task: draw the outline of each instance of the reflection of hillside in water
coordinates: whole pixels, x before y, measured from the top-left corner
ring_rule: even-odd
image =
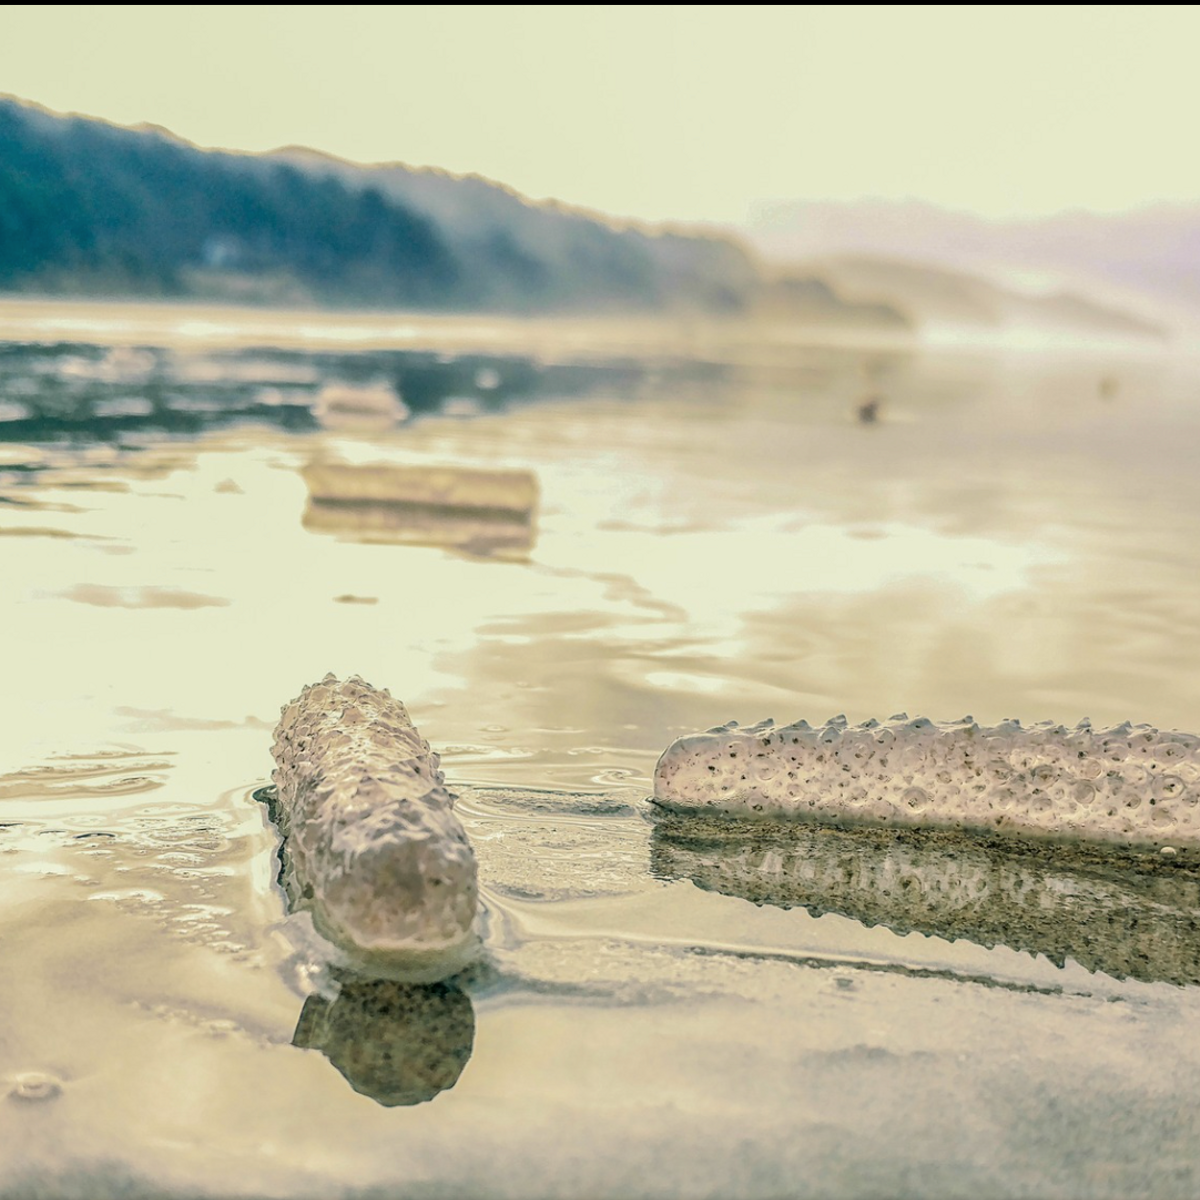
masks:
[[[368,350],[339,353],[277,349],[186,351],[157,347],[103,346],[72,342],[0,345],[0,441],[117,441],[143,434],[189,436],[246,422],[301,433],[329,424],[390,428],[410,414],[468,415],[539,400],[582,397],[604,389],[625,395],[642,386],[647,367],[626,360],[546,363],[522,355],[445,355],[426,351]],[[389,398],[386,406],[378,398],[361,413],[362,397],[368,391]],[[680,363],[672,373],[687,374],[690,368]]]
[[[293,1038],[294,1046],[319,1050],[357,1091],[388,1107],[421,1104],[455,1085],[472,1053],[475,1028],[474,1008],[467,994],[451,983],[421,985],[345,976],[333,1002],[314,994],[305,1001]]]
[[[1061,966],[1068,959],[1112,977],[1200,985],[1200,868],[1194,863],[1056,844],[1002,845],[957,834],[732,823],[722,829],[691,817],[662,819],[652,840],[652,871],[666,879],[690,878],[698,887],[766,905],[806,908],[813,916],[834,913],[903,934],[917,932],[950,940],[964,939],[988,948],[998,945],[1042,955]]]
[[[364,465],[336,462],[313,462],[301,472],[310,494],[303,518],[304,528],[362,542],[433,545],[479,554],[528,554],[533,547],[538,490],[536,476],[528,471],[385,463]]]

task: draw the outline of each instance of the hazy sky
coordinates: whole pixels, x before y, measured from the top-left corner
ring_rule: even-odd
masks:
[[[0,6],[0,90],[64,111],[77,111],[128,124],[150,120],[205,146],[258,150],[299,142],[360,161],[402,161],[484,174],[536,197],[552,196],[615,213],[651,218],[741,220],[755,201],[788,198],[916,197],[991,214],[1039,213],[1077,205],[1110,210],[1157,200],[1200,198],[1200,157],[1194,152],[1200,101],[1200,10],[1190,7],[901,7],[249,7]]]

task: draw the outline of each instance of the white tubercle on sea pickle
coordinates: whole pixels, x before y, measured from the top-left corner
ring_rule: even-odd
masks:
[[[297,906],[310,909],[316,929],[353,958],[373,966],[403,964],[430,968],[422,978],[444,977],[465,964],[478,944],[475,923],[478,898],[476,864],[467,835],[455,814],[436,755],[414,727],[402,702],[355,677],[343,682],[329,674],[282,709],[272,751],[277,765],[272,777],[277,790],[275,816],[284,838],[285,875]]]
[[[833,823],[941,827],[1147,845],[1200,848],[1200,736],[1127,724],[1095,730],[1087,720],[1072,728],[1046,723],[1024,727],[1016,720],[982,727],[969,718],[944,724],[900,714],[884,723],[869,721],[854,727],[839,716],[816,728],[803,721],[779,728],[770,720],[743,729],[736,722],[675,740],[660,757],[654,775],[654,797],[662,807],[746,816],[789,816]]]

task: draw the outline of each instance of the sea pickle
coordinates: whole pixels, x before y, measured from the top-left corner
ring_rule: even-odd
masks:
[[[477,876],[473,850],[453,810],[436,755],[414,727],[403,704],[356,677],[341,682],[329,674],[282,709],[272,751],[277,765],[272,777],[277,789],[274,815],[283,837],[284,882],[295,906],[310,910],[317,930],[356,961],[374,967],[389,964],[426,969],[421,979],[444,977],[465,964],[476,947]]]
[[[736,722],[675,740],[662,755],[655,770],[654,799],[665,808],[734,814],[799,817],[827,823],[942,827],[1038,836],[1058,836],[1119,843],[1200,848],[1200,737],[1127,724],[1096,731],[1086,720],[1073,729],[1046,723],[1023,728],[1017,720],[982,727],[968,717],[944,724],[900,714],[883,723],[871,721],[852,727],[840,716],[815,729],[805,721],[777,728],[771,720],[743,729]]]
[[[359,464],[316,459],[301,471],[313,502],[346,505],[395,505],[530,519],[538,499],[537,477],[528,470],[471,468],[432,464],[378,463]]]

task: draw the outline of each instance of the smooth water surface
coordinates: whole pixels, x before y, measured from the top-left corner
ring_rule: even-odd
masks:
[[[1200,371],[1188,360],[955,355],[738,342],[737,354],[590,343],[585,328],[441,321],[355,331],[351,318],[113,309],[0,320],[0,612],[4,689],[0,779],[0,1195],[659,1197],[1194,1195],[1200,1187],[1200,877],[1193,863],[1133,855],[1118,863],[992,844],[656,822],[646,802],[656,756],[678,734],[729,720],[914,715],[1133,722],[1200,730]],[[275,835],[253,793],[267,782],[278,707],[327,670],[390,687],[437,750],[477,853],[487,909],[486,957],[459,979],[429,987],[353,978],[328,965],[276,887]],[[533,506],[314,502],[301,472],[327,462],[412,468],[532,475]],[[398,389],[412,413],[405,423],[321,406],[327,385]]]

